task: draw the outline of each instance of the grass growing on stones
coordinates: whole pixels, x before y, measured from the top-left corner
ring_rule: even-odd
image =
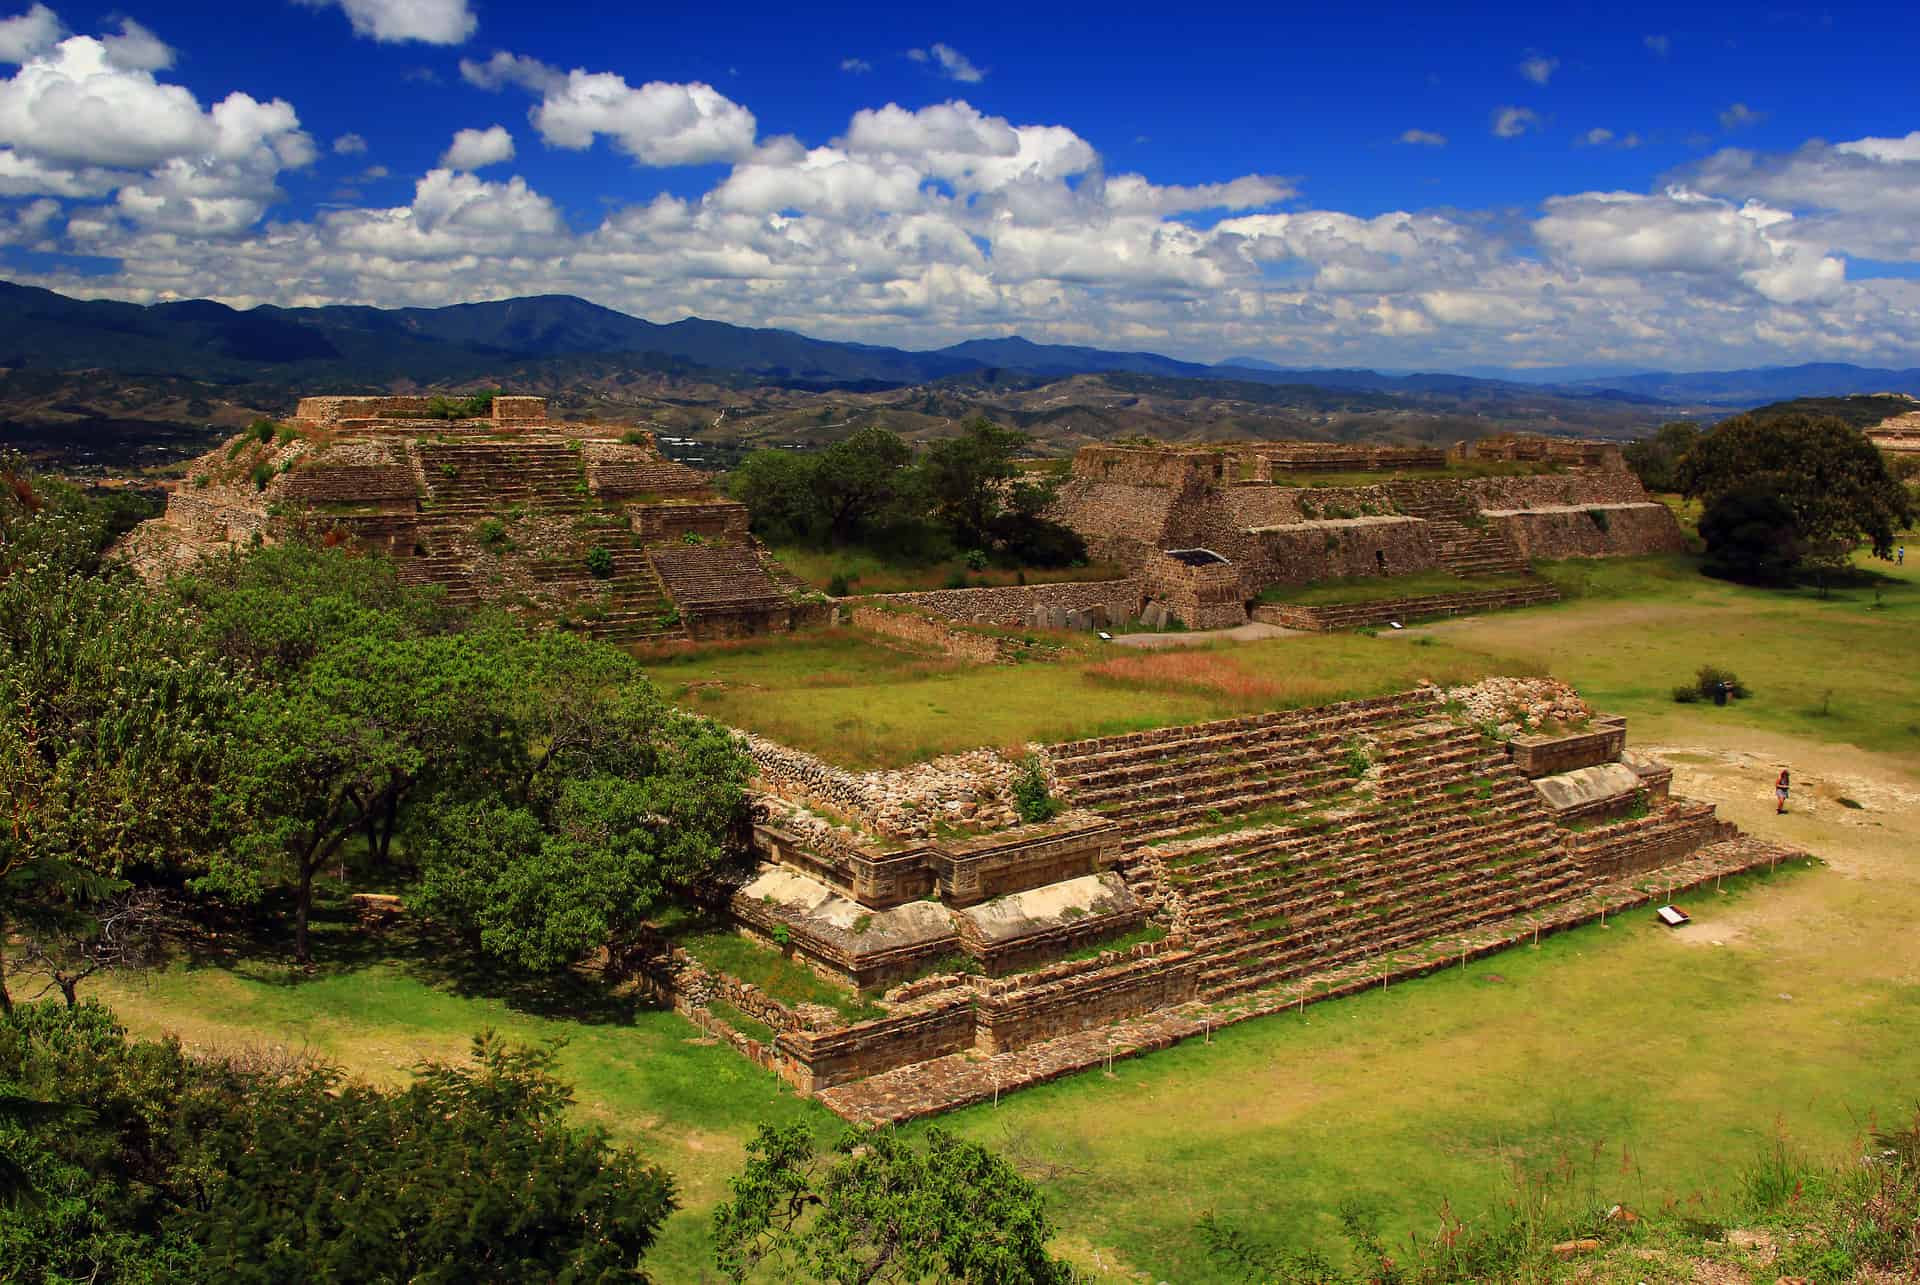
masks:
[[[883,1015],[884,1011],[847,988],[834,985],[796,960],[734,932],[723,928],[677,938],[675,944],[713,971],[722,972],[755,986],[783,1004],[813,1003],[832,1008],[848,1021],[858,1021]]]
[[[1097,563],[1076,567],[1015,569],[993,566],[975,571],[960,556],[928,563],[902,560],[868,549],[820,550],[802,546],[784,546],[774,549],[775,556],[790,571],[814,588],[826,591],[836,578],[843,577],[855,593],[866,594],[932,590],[960,587],[953,582],[964,577],[968,587],[980,587],[1125,579],[1126,569],[1114,565]]]
[[[1059,663],[969,667],[882,647],[851,631],[777,638],[709,652],[685,651],[648,663],[651,676],[691,709],[851,767],[894,767],[957,750],[1057,741],[1383,694],[1414,687],[1421,681],[1470,681],[1491,672],[1489,658],[1443,645],[1412,650],[1367,637],[1290,638],[1152,654],[1081,644]]]

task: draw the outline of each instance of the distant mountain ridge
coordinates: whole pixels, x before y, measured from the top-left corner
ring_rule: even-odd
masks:
[[[68,371],[94,369],[229,382],[250,381],[325,390],[403,382],[424,385],[485,377],[505,359],[520,361],[616,355],[640,370],[684,371],[794,388],[896,388],[1001,371],[1044,378],[1110,373],[1191,380],[1319,387],[1407,395],[1606,400],[1641,406],[1751,406],[1793,397],[1920,389],[1920,369],[1869,369],[1834,363],[1683,374],[1653,372],[1548,384],[1438,372],[1386,374],[1369,369],[1287,368],[1253,356],[1210,365],[1149,353],[1036,343],[1018,336],[970,340],[931,352],[817,339],[790,331],[745,327],[697,318],[657,324],[567,295],[547,295],[433,308],[397,308],[345,305],[305,308],[262,306],[242,311],[208,300],[149,305],[75,299],[44,289],[0,282],[0,365],[15,370]]]

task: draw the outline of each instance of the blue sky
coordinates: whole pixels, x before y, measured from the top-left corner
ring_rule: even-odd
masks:
[[[514,5],[469,0],[310,0],[252,5],[135,2],[129,7],[0,9],[0,268],[13,278],[75,293],[143,300],[207,296],[237,304],[437,304],[549,291],[574,293],[660,321],[690,314],[912,347],[1005,333],[1214,358],[1236,352],[1293,364],[1718,366],[1816,360],[1920,365],[1920,23],[1903,7],[1527,6],[1448,15],[1431,7],[1177,9],[1120,6]]]

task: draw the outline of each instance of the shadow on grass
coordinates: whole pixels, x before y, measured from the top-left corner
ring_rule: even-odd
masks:
[[[272,895],[254,907],[234,908],[204,924],[206,935],[192,942],[188,954],[189,968],[220,968],[259,984],[290,989],[383,966],[396,968],[414,980],[458,997],[496,999],[520,1014],[592,1025],[631,1025],[639,1013],[661,1007],[655,1000],[632,990],[619,991],[596,977],[569,970],[539,975],[487,958],[451,931],[405,915],[384,929],[364,925],[341,892],[317,897],[309,923],[313,964],[302,967],[293,960],[292,898]]]

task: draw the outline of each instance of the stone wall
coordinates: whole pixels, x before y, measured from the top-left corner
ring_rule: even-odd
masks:
[[[1581,507],[1609,504],[1642,504],[1650,499],[1637,477],[1629,471],[1609,471],[1586,469],[1556,474],[1462,479],[1459,483],[1466,498],[1479,510],[1519,510],[1566,506]]]
[[[1616,716],[1595,715],[1593,726],[1587,730],[1557,735],[1522,734],[1514,736],[1507,744],[1508,753],[1516,769],[1529,779],[1546,776],[1617,761],[1624,750],[1626,742],[1626,721]]]
[[[847,614],[854,627],[939,650],[949,656],[974,664],[1011,664],[1031,660],[1057,659],[1062,650],[1058,645],[993,632],[981,627],[970,627],[918,611],[895,606],[854,601]]]
[[[1249,453],[1259,459],[1268,475],[1296,471],[1359,471],[1445,468],[1448,454],[1444,448],[1373,446],[1321,443],[1277,443],[1248,448]]]
[[[1625,470],[1627,466],[1621,446],[1610,442],[1550,437],[1536,434],[1500,434],[1475,441],[1458,443],[1454,452],[1459,458],[1524,462],[1540,462],[1564,466]]]
[[[716,539],[736,542],[746,540],[750,516],[745,506],[733,501],[715,501],[709,503],[647,505],[629,510],[632,529],[645,542],[677,540],[690,533],[706,539]]]
[[[1113,482],[1075,476],[1063,483],[1048,517],[1071,528],[1082,536],[1092,559],[1137,570],[1150,555],[1163,547],[1162,536],[1170,512],[1183,495],[1180,488],[1142,484]]]
[[[975,1020],[971,993],[965,997],[833,1031],[792,1030],[777,1037],[776,1047],[790,1059],[783,1073],[802,1093],[812,1093],[832,1085],[866,1077],[887,1070],[967,1050],[975,1044]]]
[[[1440,565],[1429,524],[1416,518],[1382,516],[1316,520],[1254,529],[1246,533],[1247,546],[1240,563],[1242,591],[1250,598],[1269,586],[1307,584],[1319,580],[1383,575],[1398,576],[1430,570]]]
[[[1562,506],[1516,510],[1485,509],[1486,514],[1529,560],[1552,560],[1576,556],[1591,557],[1627,556],[1685,552],[1685,538],[1671,510],[1661,502],[1598,504],[1584,507]]]
[[[1035,609],[1044,607],[1071,610],[1103,609],[1111,621],[1125,621],[1137,615],[1143,593],[1142,581],[1135,579],[1072,582],[895,593],[873,596],[877,602],[904,604],[952,620],[1021,629]]]
[[[1220,450],[1184,450],[1161,447],[1132,447],[1088,445],[1077,451],[1072,467],[1072,477],[1129,485],[1180,486],[1193,479],[1224,481],[1233,475],[1234,457]]]
[[[1184,625],[1195,630],[1230,628],[1247,623],[1240,568],[1228,560],[1191,565],[1163,552],[1150,559],[1144,571],[1145,590],[1148,598],[1165,604]]]
[[[316,423],[337,423],[343,421],[387,418],[416,419],[427,416],[438,397],[425,395],[307,396],[298,400],[295,419]],[[497,396],[493,399],[491,418],[496,424],[545,422],[547,401],[544,397]]]
[[[1018,1049],[1041,1041],[1102,1026],[1114,1020],[1184,1003],[1193,998],[1200,959],[1190,952],[1174,951],[1042,985],[1023,985],[982,997],[978,1005],[975,1048],[989,1055]]]

